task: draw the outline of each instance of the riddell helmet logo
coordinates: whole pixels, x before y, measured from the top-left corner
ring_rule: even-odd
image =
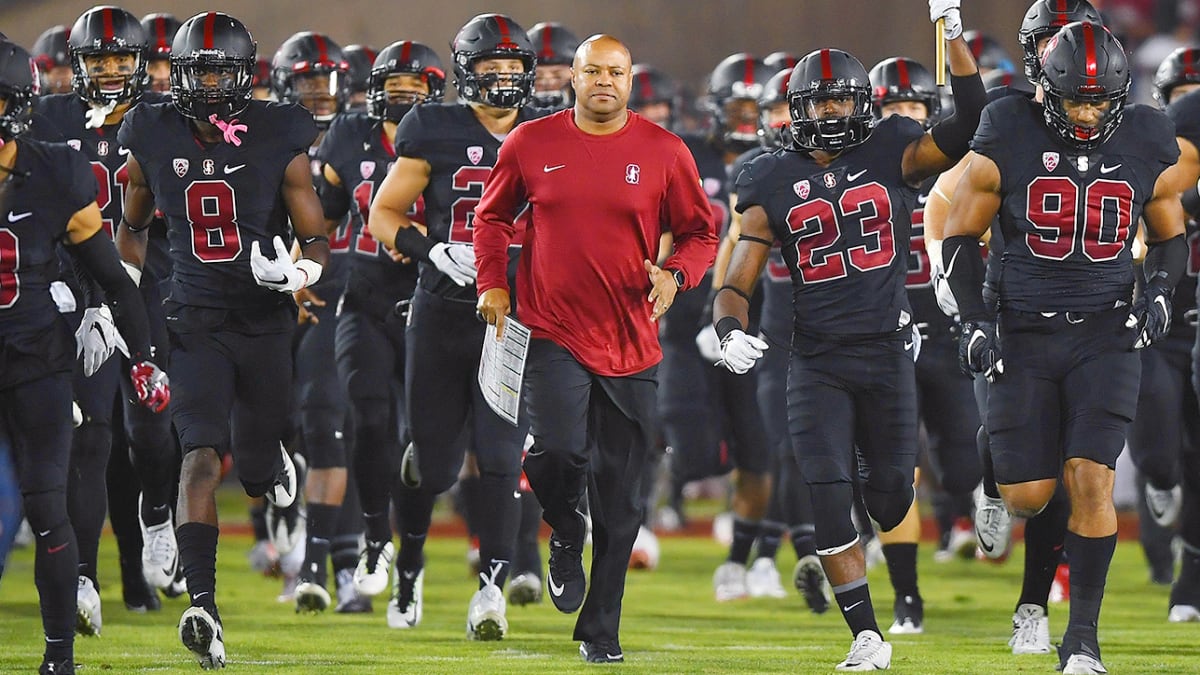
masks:
[[[799,198],[806,199],[810,193],[810,182],[806,179],[794,183],[793,189]]]
[[[627,165],[625,172],[625,179],[628,184],[635,185],[639,184],[640,172],[640,166],[636,164],[632,163]]]
[[[1047,171],[1052,171],[1059,165],[1059,153],[1055,152],[1044,152],[1042,157],[1043,163]]]

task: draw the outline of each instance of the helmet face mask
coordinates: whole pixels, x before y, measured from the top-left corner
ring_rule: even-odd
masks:
[[[535,80],[536,57],[535,52],[523,28],[506,16],[498,14],[482,14],[475,17],[462,27],[451,44],[454,64],[455,82],[459,98],[466,102],[483,104],[494,108],[513,109],[523,106],[530,98]]]
[[[789,84],[788,98],[792,121],[792,130],[795,144],[800,148],[836,153],[855,146],[867,140],[873,128],[872,95],[869,78],[865,69],[854,57],[840,50],[826,49],[813,52],[801,59],[793,71]]]
[[[430,102],[441,102],[445,89],[445,76],[441,60],[433,50],[423,44],[409,41],[399,41],[390,45],[378,53],[369,75],[367,90],[367,110],[370,117],[398,123],[412,106]],[[418,82],[423,83],[426,92],[420,94]]]
[[[208,12],[194,16],[183,23],[173,41],[170,59],[172,101],[181,114],[192,119],[209,122],[214,117],[227,121],[242,112],[250,101],[255,72],[256,46],[250,34],[239,20],[219,12]]]
[[[10,142],[28,131],[32,125],[33,101],[40,91],[40,80],[36,66],[29,54],[21,47],[6,40],[0,40],[0,141]]]
[[[526,35],[536,52],[537,64],[535,70],[535,84],[531,95],[535,104],[545,107],[560,108],[572,105],[574,101],[570,70],[575,53],[580,43],[579,39],[568,29],[559,22],[541,22],[531,27]]]
[[[1130,72],[1122,46],[1102,25],[1078,22],[1067,25],[1052,37],[1043,54],[1041,82],[1044,92],[1044,117],[1048,127],[1064,141],[1081,150],[1090,151],[1109,139],[1120,125],[1130,85]],[[1095,122],[1086,125],[1080,116],[1090,110],[1094,112]]]
[[[84,101],[94,106],[115,105],[135,102],[147,85],[146,65],[147,53],[147,40],[141,24],[132,14],[112,6],[93,7],[78,18],[68,34],[68,43],[73,73],[73,88]]]
[[[300,32],[289,37],[281,46],[273,58],[272,85],[279,100],[300,105],[311,113],[319,129],[326,129],[334,117],[345,109],[350,97],[350,66],[338,44],[323,34],[310,32]]]

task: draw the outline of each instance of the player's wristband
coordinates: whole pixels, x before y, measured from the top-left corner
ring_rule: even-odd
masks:
[[[429,255],[436,242],[422,234],[416,227],[402,227],[397,231],[394,241],[394,249],[407,256],[426,262],[431,262]]]
[[[152,221],[148,221],[143,227],[136,227],[123,217],[118,225],[118,230],[120,229],[120,225],[123,224],[128,231],[132,233],[139,233],[148,229]]]
[[[721,317],[715,324],[714,327],[719,339],[723,341],[727,335],[736,330],[740,330],[745,331],[739,319],[732,316]]]

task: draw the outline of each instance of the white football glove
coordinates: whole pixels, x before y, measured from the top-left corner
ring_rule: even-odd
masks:
[[[322,266],[314,261],[303,258],[296,261],[292,261],[290,252],[280,236],[276,235],[273,239],[273,246],[275,250],[275,259],[267,259],[262,253],[258,241],[252,242],[250,264],[252,273],[256,282],[260,286],[281,292],[293,293],[317,282],[321,275]]]
[[[129,352],[126,344],[116,327],[110,309],[106,304],[96,308],[85,308],[80,326],[75,333],[77,344],[77,358],[82,354],[83,360],[84,375],[89,377],[99,370],[117,348],[128,358]]]
[[[941,311],[948,316],[954,317],[959,315],[959,310],[957,305],[957,301],[952,291],[947,277],[944,271],[939,264],[935,264],[931,270],[931,277],[936,300]]]
[[[716,332],[715,328],[711,325],[705,325],[695,337],[695,342],[698,348],[700,354],[707,362],[715,364],[721,361],[722,357],[721,348],[721,342]]]
[[[739,329],[735,329],[724,337],[720,344],[721,360],[718,365],[724,365],[727,369],[736,374],[743,374],[750,370],[768,347],[765,341],[757,337],[749,335]]]
[[[437,268],[459,286],[466,286],[474,283],[477,275],[473,245],[449,244],[439,242],[430,250],[429,258]]]
[[[906,343],[906,350],[911,350],[912,356],[914,363],[918,361],[922,346],[923,338],[915,322],[913,323],[911,333],[912,333],[911,342]]]
[[[50,283],[49,290],[50,294],[59,312],[64,314],[76,311],[77,307],[76,299],[67,284],[61,281],[55,281]]]
[[[944,19],[944,36],[946,40],[954,40],[962,34],[962,25],[960,13],[960,0],[929,0],[930,18],[932,22],[936,23],[938,19]]]

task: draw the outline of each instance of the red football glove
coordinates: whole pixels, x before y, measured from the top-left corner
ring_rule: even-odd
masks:
[[[131,367],[130,376],[140,403],[154,412],[161,412],[167,408],[170,398],[169,380],[167,374],[151,361],[142,361]]]

